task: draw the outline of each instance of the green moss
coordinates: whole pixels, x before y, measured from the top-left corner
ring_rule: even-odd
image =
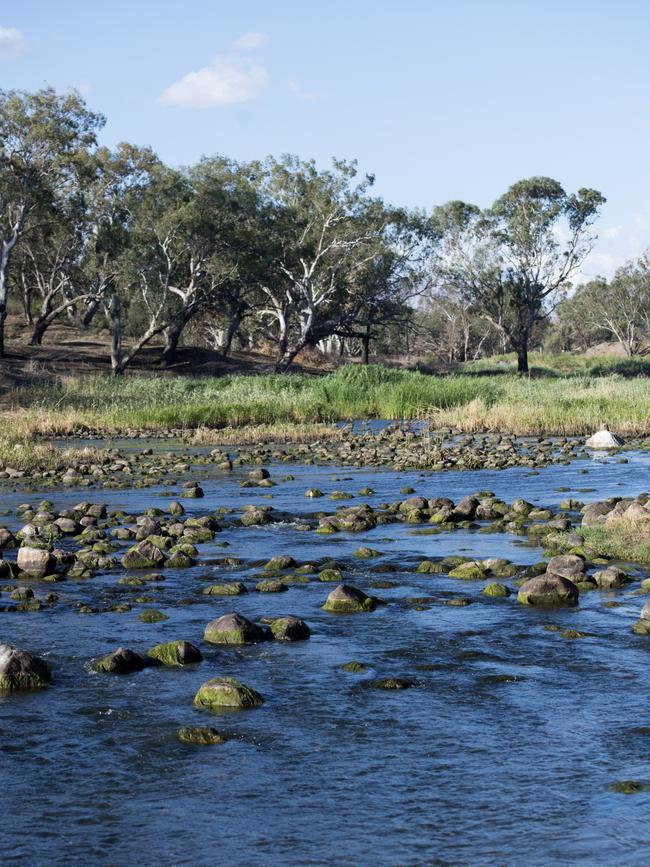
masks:
[[[241,582],[228,582],[226,583],[209,585],[203,588],[201,592],[205,595],[236,596],[248,592],[246,586]]]
[[[346,663],[341,666],[341,669],[347,672],[356,674],[360,674],[365,672],[369,669],[365,664],[355,661],[351,661]]]
[[[487,578],[485,571],[480,565],[470,562],[466,563],[460,564],[449,571],[448,576],[452,578],[467,580],[479,580]]]
[[[182,743],[193,745],[204,746],[222,744],[227,740],[215,728],[200,726],[190,726],[178,729],[177,736]]]
[[[506,597],[511,595],[510,589],[504,584],[497,582],[491,582],[484,587],[482,591],[484,595],[491,597]]]
[[[423,573],[438,574],[444,572],[444,568],[442,565],[429,560],[423,560],[418,566],[416,570],[417,573]]]
[[[188,642],[182,640],[178,640],[156,645],[147,651],[147,655],[152,658],[167,666],[181,666],[187,664],[196,663],[202,660],[202,655],[196,647]]]
[[[631,780],[624,780],[612,784],[609,786],[609,790],[616,793],[628,795],[635,794],[645,791],[649,788],[648,784],[639,781]]]
[[[220,710],[226,708],[249,708],[261,706],[264,702],[263,696],[251,688],[232,678],[226,677],[215,677],[203,684],[196,693],[193,703],[198,707],[210,710]]]
[[[144,623],[155,623],[164,621],[168,619],[168,616],[155,609],[147,609],[138,614],[138,620]]]
[[[321,571],[318,576],[320,581],[327,582],[339,582],[343,580],[343,576],[340,570],[332,568],[328,568]]]

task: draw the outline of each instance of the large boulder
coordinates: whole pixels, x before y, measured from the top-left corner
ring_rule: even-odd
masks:
[[[562,576],[547,572],[546,574],[534,577],[525,582],[518,591],[518,603],[534,606],[574,606],[578,604],[579,590],[572,581]]]
[[[335,613],[352,613],[370,611],[374,610],[376,606],[376,601],[357,588],[350,585],[341,584],[329,594],[323,608],[324,610]]]
[[[51,679],[51,672],[50,667],[46,661],[26,651],[7,644],[0,644],[0,692],[7,692],[42,688],[47,686]]]
[[[608,449],[619,448],[624,445],[624,440],[611,432],[606,428],[602,428],[586,440],[585,447],[592,449]]]
[[[267,636],[266,631],[245,617],[235,612],[224,615],[208,623],[204,632],[204,638],[207,642],[215,644],[236,645],[251,643],[257,643],[265,640]]]
[[[226,677],[215,677],[203,684],[196,693],[194,700],[195,706],[211,710],[219,710],[223,708],[247,708],[259,706],[264,703],[264,698],[253,689],[232,678]]]
[[[23,546],[18,550],[17,559],[17,564],[20,570],[36,577],[41,577],[48,574],[53,571],[56,565],[56,561],[48,550]]]

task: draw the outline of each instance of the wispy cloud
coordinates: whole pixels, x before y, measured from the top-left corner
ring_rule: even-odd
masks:
[[[12,27],[0,27],[0,59],[12,59],[24,52],[27,46],[26,40],[20,30]]]
[[[164,90],[158,99],[162,104],[203,109],[233,105],[248,102],[257,98],[268,88],[270,77],[267,68],[260,62],[247,57],[242,57],[239,52],[250,51],[269,41],[269,37],[264,34],[251,32],[245,34],[233,43],[232,53],[217,55],[209,65],[187,74]]]
[[[270,37],[266,34],[258,32],[247,32],[233,42],[231,47],[236,51],[250,51],[270,42]]]
[[[287,88],[294,94],[296,98],[302,101],[314,101],[322,98],[323,94],[315,92],[305,91],[301,86],[297,80],[293,78],[289,78],[287,81]]]

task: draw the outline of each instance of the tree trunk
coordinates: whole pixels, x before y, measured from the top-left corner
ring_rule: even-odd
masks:
[[[35,323],[30,340],[30,345],[34,346],[41,345],[44,334],[51,323],[51,320],[47,317],[40,316]]]
[[[218,352],[222,359],[226,359],[230,352],[233,340],[240,328],[242,318],[240,313],[236,312],[230,316],[227,327],[224,332],[218,348]]]
[[[371,337],[369,328],[367,327],[365,333],[361,336],[362,350],[362,364],[367,366],[369,363],[369,355],[370,341]]]
[[[528,347],[527,341],[517,348],[518,373],[529,373],[528,358]]]
[[[191,311],[184,310],[179,313],[169,324],[163,331],[165,342],[161,357],[161,366],[169,366],[175,362],[177,358],[177,354],[178,344],[183,331],[190,320],[192,315]]]
[[[288,370],[297,354],[307,345],[307,340],[303,339],[292,346],[287,345],[282,353],[278,358],[275,364],[274,368],[276,372],[285,372]]]
[[[113,375],[122,375],[124,370],[122,354],[121,310],[121,298],[117,293],[113,296],[112,303],[112,333],[111,356],[111,366]]]
[[[83,328],[89,327],[97,311],[100,301],[99,297],[89,302],[80,319],[80,323]]]

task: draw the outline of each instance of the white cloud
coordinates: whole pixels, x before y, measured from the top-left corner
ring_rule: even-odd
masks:
[[[248,51],[253,50],[270,41],[270,37],[266,34],[257,32],[247,32],[233,42],[232,47],[235,51]]]
[[[269,84],[269,75],[267,69],[258,62],[245,60],[237,57],[217,56],[210,65],[188,74],[167,88],[160,96],[160,103],[184,107],[205,108],[219,107],[247,102],[256,98],[262,94]]]
[[[26,48],[26,42],[22,33],[16,28],[0,27],[0,58],[5,59],[10,59],[19,56]]]

